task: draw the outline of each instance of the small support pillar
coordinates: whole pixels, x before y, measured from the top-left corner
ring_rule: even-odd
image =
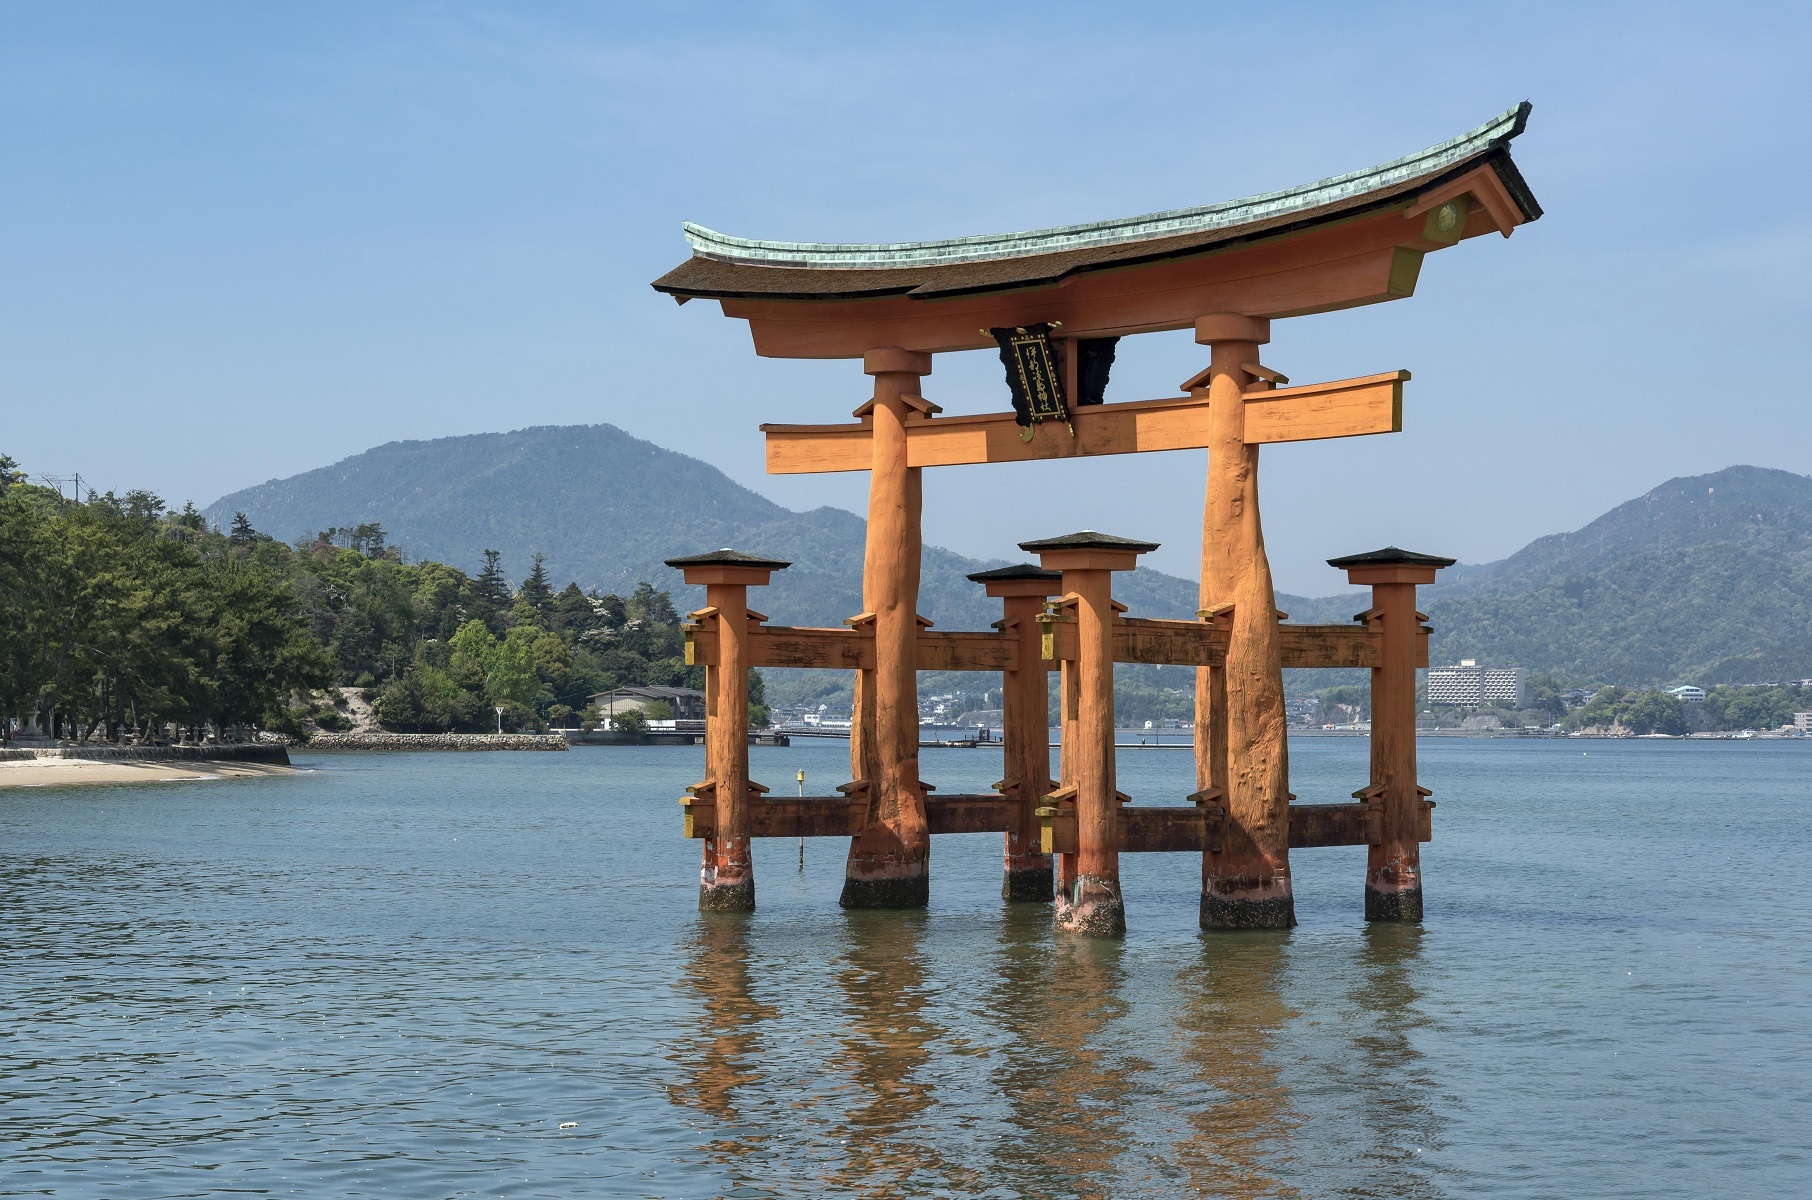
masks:
[[[1046,598],[1061,591],[1062,574],[1027,563],[968,575],[969,580],[983,584],[989,596],[1003,599],[1004,614],[1000,629],[1016,643],[1015,668],[1003,673],[1003,781],[996,787],[1018,801],[1018,823],[1005,834],[1002,897],[1005,901],[1049,903],[1053,897],[1052,855],[1042,852],[1041,824],[1037,812],[1051,788],[1049,742],[1048,670],[1042,657],[1042,631],[1038,619]]]
[[[749,780],[748,655],[750,613],[747,604],[747,587],[767,585],[772,572],[791,564],[725,549],[666,561],[666,565],[682,571],[686,584],[706,586],[707,607],[691,615],[700,622],[714,622],[717,634],[717,663],[707,667],[706,780],[692,789],[694,802],[708,801],[712,811],[711,833],[704,838],[698,908],[709,911],[753,911],[756,902],[749,830],[749,803],[756,788]]]
[[[1258,346],[1269,341],[1269,321],[1236,314],[1215,314],[1197,320],[1197,342],[1211,346],[1211,366],[1183,386],[1210,399],[1208,480],[1204,508],[1201,609],[1210,614],[1232,607],[1225,671],[1198,670],[1196,711],[1197,789],[1222,788],[1229,819],[1221,850],[1205,854],[1200,923],[1204,929],[1290,928],[1295,922],[1288,854],[1288,766],[1280,639],[1272,578],[1265,549],[1258,507],[1258,444],[1247,441],[1245,392],[1267,374],[1259,366]]]
[[[1054,816],[1075,817],[1076,774],[1081,742],[1078,731],[1079,691],[1079,664],[1071,657],[1059,661],[1058,705],[1059,709],[1059,776],[1057,789],[1046,797],[1047,812]],[[1073,895],[1078,875],[1078,854],[1073,849],[1054,854],[1054,896]],[[1060,622],[1074,623],[1077,600],[1075,594],[1067,594],[1046,605],[1046,612],[1041,618],[1041,627],[1053,637]]]
[[[873,426],[871,471],[863,588],[865,614],[874,624],[875,666],[871,680],[859,680],[852,730],[852,772],[867,783],[868,806],[861,832],[852,841],[840,903],[845,908],[912,908],[928,904],[930,839],[919,772],[919,725],[916,652],[921,554],[921,468],[908,467],[906,426],[937,410],[919,395],[921,378],[932,371],[930,354],[887,348],[868,351],[863,369],[874,378],[873,398],[856,412]]]
[[[1114,748],[1113,639],[1116,617],[1111,592],[1111,572],[1134,569],[1138,555],[1156,549],[1157,544],[1086,531],[1064,537],[1021,543],[1021,549],[1039,554],[1043,567],[1061,572],[1065,596],[1074,598],[1077,630],[1076,695],[1073,749],[1067,728],[1063,756],[1066,791],[1073,788],[1078,838],[1075,874],[1066,891],[1056,897],[1055,923],[1057,930],[1091,936],[1122,937],[1125,933],[1125,916],[1119,876],[1120,797],[1116,787]]]
[[[1423,891],[1418,852],[1424,823],[1425,794],[1417,782],[1415,675],[1422,644],[1422,616],[1416,609],[1416,585],[1434,583],[1438,570],[1454,564],[1454,560],[1392,548],[1330,560],[1330,565],[1347,572],[1350,583],[1372,587],[1372,607],[1359,618],[1380,634],[1380,664],[1372,670],[1371,782],[1361,793],[1371,811],[1367,821],[1371,831],[1365,889],[1365,913],[1367,921],[1420,921],[1423,916]]]

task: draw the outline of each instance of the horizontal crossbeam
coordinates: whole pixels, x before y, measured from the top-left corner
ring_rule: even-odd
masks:
[[[914,420],[907,424],[907,466],[919,467],[1042,460],[1208,447],[1210,403],[1204,391],[1182,397],[1078,407],[1070,424],[1048,421],[1034,427],[1029,441],[1011,412]],[[1246,442],[1259,444],[1338,438],[1401,431],[1402,384],[1410,377],[1406,370],[1334,382],[1246,392]],[[818,425],[765,424],[768,473],[785,474],[868,470],[872,460],[872,425],[866,421],[850,424]]]
[[[1125,805],[1120,807],[1119,851],[1123,853],[1200,852],[1219,848],[1225,813],[1217,806],[1168,807]],[[834,797],[752,798],[748,806],[748,835],[755,838],[848,837],[861,832],[867,803],[863,798]],[[1369,844],[1373,837],[1373,807],[1364,803],[1289,805],[1289,847],[1307,848]],[[926,796],[927,823],[932,834],[1005,832],[1018,826],[1019,800],[996,794]],[[686,837],[703,838],[715,835],[715,804],[707,797],[686,797]],[[1075,853],[1079,849],[1074,811],[1052,817],[1050,853]],[[1420,841],[1431,841],[1431,803],[1423,802]]]
[[[873,632],[867,628],[820,628],[750,625],[747,663],[751,667],[857,669],[874,669]],[[1229,631],[1204,622],[1123,618],[1114,627],[1115,662],[1178,665],[1218,666],[1225,662]],[[1380,632],[1365,626],[1281,624],[1279,629],[1284,668],[1374,668],[1380,664]],[[916,669],[931,671],[1005,671],[1018,669],[1017,640],[995,632],[919,630],[916,636]],[[709,623],[686,629],[686,664],[715,665],[718,660],[718,631]],[[1044,655],[1047,662],[1074,661],[1076,654],[1075,625],[1069,620],[1056,620],[1047,626]],[[1421,634],[1416,666],[1428,666],[1427,632]]]
[[[1113,626],[1113,649],[1115,662],[1175,665],[1220,666],[1225,660],[1230,634],[1227,628],[1203,622],[1123,618]],[[1381,632],[1362,625],[1323,625],[1279,624],[1282,665],[1286,668],[1377,668],[1381,663]],[[1075,622],[1060,618],[1047,624],[1043,651],[1047,661],[1075,661],[1077,653]],[[1417,666],[1427,666],[1427,632],[1420,637]]]
[[[862,831],[867,800],[842,796],[793,798],[764,798],[752,800],[748,807],[749,837],[779,837],[854,836]],[[1019,801],[996,793],[925,797],[927,820],[931,834],[1004,832],[1018,824]],[[690,820],[686,836],[694,839],[715,835],[715,806],[713,801],[689,797],[685,802]]]
[[[774,627],[750,624],[747,666],[756,667],[874,669],[875,663],[872,628]],[[920,629],[915,636],[918,671],[1005,671],[1018,669],[1018,641],[996,632]],[[686,661],[688,665],[717,664],[719,634],[714,625],[706,624],[686,628]]]

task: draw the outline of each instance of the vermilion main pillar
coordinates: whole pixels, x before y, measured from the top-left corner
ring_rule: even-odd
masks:
[[[884,348],[864,355],[865,371],[874,377],[873,400],[860,410],[872,425],[872,455],[863,592],[865,617],[872,622],[876,657],[872,676],[859,681],[852,727],[852,771],[867,784],[867,810],[861,833],[852,840],[840,904],[849,908],[918,908],[928,903],[930,840],[919,773],[919,721],[916,672],[917,606],[921,566],[921,469],[908,466],[907,425],[922,419],[930,408],[919,394],[920,379],[931,372],[931,355]]]
[[[1233,314],[1206,316],[1197,321],[1197,340],[1212,347],[1206,390],[1210,401],[1209,471],[1205,502],[1201,594],[1205,612],[1230,606],[1230,639],[1222,683],[1203,670],[1197,679],[1197,788],[1224,787],[1228,821],[1221,851],[1205,853],[1200,925],[1208,929],[1287,928],[1295,924],[1288,854],[1288,767],[1280,634],[1258,507],[1258,445],[1246,440],[1244,393],[1255,377],[1259,345],[1270,341],[1269,321]],[[1224,747],[1203,743],[1224,730]]]

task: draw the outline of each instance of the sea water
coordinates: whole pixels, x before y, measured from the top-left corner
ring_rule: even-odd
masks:
[[[1199,858],[1130,855],[1123,864],[1129,934],[1122,944],[1053,938],[1047,908],[1001,904],[998,835],[937,838],[928,912],[847,914],[837,909],[845,841],[756,843],[759,911],[749,917],[695,911],[698,843],[681,840],[678,795],[703,772],[697,748],[584,748],[561,754],[309,754],[284,778],[0,791],[0,1196],[1309,1196],[1792,1196],[1812,1193],[1812,743],[1423,741],[1422,780],[1438,800],[1422,926],[1365,926],[1362,847],[1293,854],[1300,926],[1289,933],[1204,934],[1196,928]],[[1341,801],[1366,780],[1364,739],[1294,741],[1291,779],[1301,803]],[[774,791],[825,794],[847,777],[847,746],[821,742],[752,750],[752,775]],[[1181,804],[1193,781],[1187,750],[1122,752],[1119,785],[1139,803]],[[1000,776],[1000,752],[987,748],[925,750],[923,774],[945,794],[981,791]]]

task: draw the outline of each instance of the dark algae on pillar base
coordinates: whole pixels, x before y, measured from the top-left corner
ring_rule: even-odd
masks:
[[[1420,922],[1423,918],[1423,895],[1421,886],[1393,891],[1383,891],[1368,883],[1364,893],[1365,919],[1370,922]]]
[[[1227,897],[1205,888],[1201,897],[1199,923],[1204,930],[1269,930],[1294,928],[1296,924],[1293,896],[1288,894],[1268,897]]]
[[[1045,865],[1004,870],[1001,895],[1004,901],[1022,903],[1050,903],[1053,899],[1054,871],[1049,862],[1049,856],[1040,856],[1046,859]]]
[[[855,909],[900,909],[923,908],[929,904],[929,872],[921,871],[912,875],[888,878],[847,878],[839,901],[841,907]]]

